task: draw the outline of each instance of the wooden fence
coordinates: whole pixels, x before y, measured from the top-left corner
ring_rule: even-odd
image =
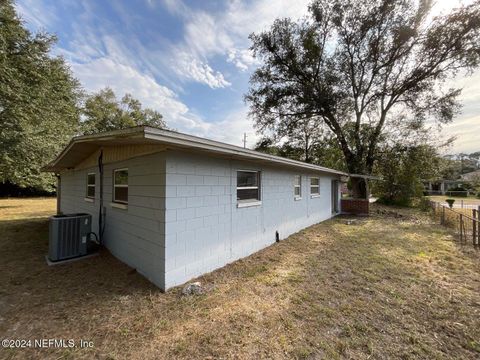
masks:
[[[461,242],[466,243],[471,241],[474,246],[480,246],[480,208],[474,209],[452,209],[445,205],[432,201],[430,203],[433,210],[433,215],[436,221],[437,221],[442,225],[453,229]]]

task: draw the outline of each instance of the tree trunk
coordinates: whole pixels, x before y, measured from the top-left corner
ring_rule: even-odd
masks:
[[[367,199],[367,193],[366,180],[365,180],[361,178],[357,178],[351,177],[352,193],[353,197],[357,199]]]

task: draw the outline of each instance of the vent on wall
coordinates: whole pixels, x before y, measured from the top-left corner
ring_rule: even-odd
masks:
[[[77,214],[57,215],[50,218],[49,227],[49,254],[48,256],[51,261],[56,261],[63,260],[80,256],[87,254],[88,239],[91,232],[91,215],[82,213]]]

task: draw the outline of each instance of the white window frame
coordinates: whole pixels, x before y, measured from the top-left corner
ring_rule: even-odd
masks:
[[[293,186],[294,190],[294,199],[297,200],[303,199],[302,198],[302,176],[300,175],[294,175],[294,182]],[[299,193],[297,196],[296,191],[297,187],[299,189]],[[299,180],[298,185],[297,182],[297,177]]]
[[[310,196],[313,197],[319,197],[320,195],[320,178],[318,177],[311,177],[310,180]],[[316,185],[312,185],[312,181],[313,179],[317,179],[318,180],[318,184]],[[317,192],[312,192],[312,188],[316,188],[317,190]]]
[[[128,171],[128,168],[118,168],[120,169],[114,169],[113,172],[112,186],[113,184],[112,191],[112,197],[113,203],[119,204],[123,204],[127,205],[128,203],[128,194],[127,197],[127,201],[119,200],[115,199],[115,188],[121,188],[119,187],[128,188],[128,177],[127,180],[127,184],[115,184],[115,176],[116,172],[125,171],[129,172]]]
[[[262,196],[261,191],[261,171],[259,170],[253,170],[237,169],[236,172],[236,178],[237,184],[236,188],[237,194],[239,189],[242,190],[246,190],[257,189],[258,193],[258,198],[254,200],[238,200],[237,198],[237,207],[243,207],[256,206],[261,205],[261,200]],[[257,176],[257,186],[238,186],[238,172],[244,172],[255,173]]]
[[[86,186],[86,194],[85,198],[88,199],[93,199],[95,198],[96,188],[96,173],[94,172],[89,172],[91,173],[87,173]],[[90,175],[94,175],[94,182],[93,184],[89,184],[89,177]],[[88,191],[92,186],[94,190],[94,194],[93,196],[89,196],[89,191]]]

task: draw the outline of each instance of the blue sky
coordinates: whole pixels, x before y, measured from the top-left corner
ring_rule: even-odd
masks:
[[[240,145],[244,131],[248,134],[248,145],[252,146],[258,137],[253,129],[243,97],[248,87],[248,79],[256,64],[248,49],[250,45],[247,35],[267,28],[278,17],[300,17],[305,14],[309,0],[242,0],[224,1],[138,0],[122,1],[86,0],[82,1],[60,0],[17,0],[17,10],[32,31],[45,30],[58,36],[59,40],[55,52],[65,57],[73,72],[87,91],[94,91],[109,86],[120,96],[127,92],[141,100],[144,105],[159,110],[164,116],[169,126],[180,131]],[[454,124],[447,126],[445,135],[456,135],[458,139],[451,151],[480,151],[480,76],[477,72],[473,77],[456,81],[467,89],[464,93],[464,111]],[[448,8],[453,1],[442,0],[440,4],[442,9]]]

